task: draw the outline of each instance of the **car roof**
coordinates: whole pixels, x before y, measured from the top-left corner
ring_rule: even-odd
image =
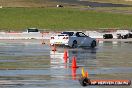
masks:
[[[61,33],[66,32],[73,32],[74,33],[81,32],[83,31],[64,31]]]

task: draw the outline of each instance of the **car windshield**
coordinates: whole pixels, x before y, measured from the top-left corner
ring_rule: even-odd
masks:
[[[63,32],[60,34],[68,34],[66,35],[71,36],[75,33],[73,32]]]

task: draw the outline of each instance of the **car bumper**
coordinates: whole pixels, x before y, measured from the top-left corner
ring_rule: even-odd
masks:
[[[50,45],[68,45],[68,43],[66,42],[50,42]]]

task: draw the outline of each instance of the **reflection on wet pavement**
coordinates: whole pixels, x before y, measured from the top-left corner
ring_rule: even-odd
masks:
[[[37,44],[32,44],[32,42],[27,44],[11,43],[3,43],[0,47],[0,87],[11,88],[52,88],[56,88],[60,87],[67,88],[71,87],[72,88],[79,88],[81,87],[77,79],[78,79],[81,73],[81,67],[84,67],[89,73],[90,78],[95,79],[128,79],[132,80],[132,62],[131,58],[132,56],[131,51],[132,47],[131,43],[117,42],[100,42],[98,46],[94,49],[88,48],[68,49],[67,48],[68,58],[66,63],[64,60],[64,48],[59,47],[56,52],[51,51],[49,46],[45,45]],[[75,56],[77,61],[77,65],[80,67],[76,69],[71,69],[72,61],[72,57]],[[105,88],[105,86],[94,86],[90,88]],[[118,86],[114,87],[114,88],[121,88]],[[131,88],[132,86],[128,86],[128,88]],[[109,88],[113,88],[113,87],[109,87]]]

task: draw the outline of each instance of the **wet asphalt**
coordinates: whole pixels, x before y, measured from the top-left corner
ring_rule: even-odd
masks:
[[[62,2],[63,3],[76,4],[87,6],[92,7],[131,7],[132,5],[119,4],[105,3],[94,2],[86,1],[72,0],[51,0],[53,1]]]
[[[132,56],[131,51],[132,47],[132,43],[130,42],[113,41],[115,42],[109,41],[100,41],[98,45],[95,49],[88,48],[84,48],[70,49],[61,47],[57,47],[57,51],[53,52],[51,47],[47,45],[43,45],[38,41],[25,41],[21,40],[21,42],[19,41],[11,40],[9,43],[9,41],[4,42],[4,41],[0,43],[0,88],[81,88],[81,86],[78,81],[79,76],[80,78],[81,72],[81,68],[84,67],[85,71],[88,71],[90,80],[91,79],[125,79],[132,80],[132,59],[131,61]],[[90,88],[132,88],[131,84],[130,86],[90,86]],[[72,61],[72,57],[76,55],[76,63],[79,68],[75,69],[76,70],[71,69]],[[65,62],[63,56],[64,56],[64,52],[65,48],[67,50],[68,56],[67,62]]]

